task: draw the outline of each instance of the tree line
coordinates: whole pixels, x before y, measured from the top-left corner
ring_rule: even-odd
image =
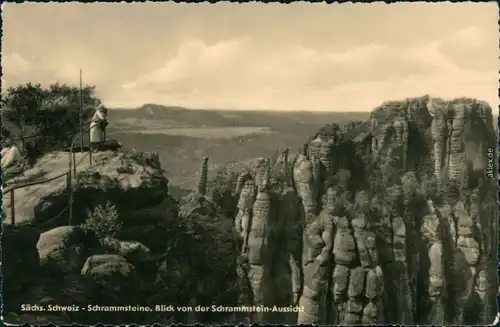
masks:
[[[80,130],[80,108],[83,107],[83,122],[89,121],[96,106],[102,102],[95,94],[95,85],[86,85],[81,88],[71,86],[64,84],[54,83],[47,87],[29,82],[8,88],[1,94],[2,122],[1,135],[3,140],[9,139],[22,150],[28,160],[33,160],[48,152],[69,147],[72,139]]]

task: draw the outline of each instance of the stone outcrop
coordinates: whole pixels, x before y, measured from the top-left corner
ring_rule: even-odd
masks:
[[[89,255],[99,251],[100,244],[98,239],[91,231],[85,230],[77,226],[62,226],[50,230],[41,234],[37,244],[41,267],[55,274],[64,274],[74,272],[80,270],[81,266]]]
[[[265,158],[258,159],[253,172],[245,171],[239,175],[236,190],[239,196],[238,207],[238,212],[234,222],[235,233],[240,249],[237,269],[239,278],[240,298],[240,304],[246,305],[250,304],[268,306],[274,303],[280,303],[285,306],[290,302],[297,303],[302,287],[301,250],[303,226],[297,204],[297,198],[293,189],[287,186],[286,180],[288,163],[287,151],[273,161]],[[242,321],[251,322],[279,322],[287,319],[286,314],[262,313],[257,312],[248,316],[239,317]],[[291,273],[288,278],[286,272]]]
[[[269,172],[269,163],[265,160],[260,160],[256,168],[255,177],[257,189],[257,194],[253,204],[251,221],[248,231],[247,246],[246,250],[248,253],[248,277],[253,293],[253,305],[264,305],[265,283],[265,270],[268,263],[266,262],[269,250],[267,247],[268,243],[268,235],[270,215],[271,200],[268,192]],[[256,321],[263,321],[263,314],[257,312],[256,317]]]
[[[304,214],[306,218],[306,222],[309,222],[313,219],[317,209],[317,200],[314,187],[315,185],[315,181],[313,171],[313,165],[308,155],[308,147],[305,146],[302,153],[298,155],[294,163],[293,172],[293,180],[297,195],[301,202],[304,209]]]
[[[446,276],[444,268],[445,264],[445,255],[443,242],[441,236],[442,225],[434,204],[432,200],[428,200],[426,215],[423,217],[421,234],[424,254],[423,255],[428,261],[428,279],[425,283],[426,287],[426,294],[428,298],[428,313],[422,321],[428,323],[444,324],[445,303],[446,295]]]
[[[486,162],[484,156],[488,148],[493,148],[495,144],[491,108],[483,102],[470,99],[458,99],[451,101],[445,101],[438,99],[428,99],[427,108],[433,112],[432,129],[432,136],[434,148],[434,172],[438,178],[447,178],[458,181],[462,184],[466,184],[471,170],[476,172],[485,169]]]
[[[299,304],[303,309],[298,315],[298,323],[318,323],[322,321],[322,317],[326,314],[327,310],[326,301],[330,269],[330,260],[332,255],[334,226],[332,217],[326,213],[322,213],[313,221],[306,225],[304,232],[302,267],[304,278],[304,283],[300,299]]]
[[[108,151],[93,153],[93,165],[90,167],[88,157],[84,158],[80,154],[76,155],[76,161],[81,163],[77,166],[77,175],[72,182],[74,193],[73,224],[78,224],[85,218],[87,210],[98,204],[108,201],[115,203],[120,211],[129,211],[147,208],[161,203],[168,193],[168,180],[164,177],[157,154],[128,150],[118,152]],[[69,195],[66,177],[62,177],[51,181],[15,190],[15,204],[16,224],[26,226],[37,226],[44,224],[49,228],[70,223],[68,210],[58,218],[54,220],[68,205]],[[46,175],[37,179],[54,177],[69,169],[69,152],[55,152],[42,157],[33,167],[25,172],[26,176],[35,175],[39,176],[41,171]],[[6,215],[4,223],[11,223],[10,195],[4,195],[3,202],[3,209]]]
[[[289,148],[287,148],[280,152],[278,148],[276,159],[274,157],[270,163],[271,164],[270,185],[272,190],[276,190],[278,193],[286,188],[291,186],[291,167],[289,159]]]
[[[58,201],[68,200],[63,191],[64,185],[47,183],[41,191],[53,192],[51,198],[33,199],[45,203],[43,207],[37,204],[36,219],[20,221],[23,226],[10,225],[4,220],[3,231],[2,271],[4,280],[4,319],[10,323],[36,323],[49,324],[144,323],[186,321],[190,318],[179,313],[129,312],[126,316],[121,312],[62,312],[55,315],[46,312],[37,316],[20,311],[21,304],[27,303],[43,305],[103,305],[107,306],[150,305],[152,309],[156,304],[175,303],[180,305],[199,304],[205,305],[235,303],[236,294],[232,284],[236,279],[230,271],[234,271],[231,224],[217,216],[217,208],[204,196],[198,193],[184,202],[185,211],[192,213],[184,217],[176,200],[168,193],[167,182],[155,155],[126,150],[116,153],[104,152],[94,153],[94,167],[79,169],[75,200],[76,214],[95,215],[93,224],[66,225],[68,220],[54,221],[55,228],[37,224],[56,210]],[[112,222],[118,225],[113,235],[104,236],[101,229],[98,234],[92,231]],[[113,202],[116,212],[97,210],[103,199]],[[47,156],[36,165],[58,169],[58,165],[50,166],[56,156]],[[125,202],[114,202],[121,191]],[[31,203],[28,198],[15,197],[22,203]],[[141,206],[142,197],[149,197]],[[49,178],[54,173],[47,171]]]
[[[117,296],[121,294],[126,295],[127,293],[126,289],[136,282],[136,276],[135,267],[131,264],[122,256],[115,254],[101,254],[97,255],[93,255],[87,258],[81,270],[81,274],[94,284],[96,289],[103,294],[111,292],[116,293],[113,295]]]
[[[181,199],[180,208],[179,212],[180,216],[186,218],[200,216],[215,217],[217,214],[217,208],[215,204],[207,195],[208,175],[208,157],[204,157],[201,163],[197,191],[193,192],[186,196]]]
[[[302,258],[304,284],[299,303],[305,308],[297,317],[297,323],[326,324],[456,324],[485,323],[493,318],[495,301],[485,286],[494,283],[494,260],[491,231],[497,226],[492,206],[495,197],[494,184],[486,175],[487,149],[494,146],[491,109],[482,102],[466,99],[445,101],[427,97],[388,102],[373,111],[369,124],[361,132],[356,126],[340,127],[329,124],[312,137],[294,162],[293,181],[306,220]],[[324,271],[314,259],[333,244]],[[351,170],[351,175],[338,176],[342,170]],[[486,205],[479,203],[479,193],[486,198]],[[371,139],[371,146],[364,147],[366,139]],[[352,135],[352,129],[356,131],[362,138]]]
[[[200,172],[200,176],[198,184],[198,192],[203,195],[206,195],[207,189],[208,161],[208,157],[204,157],[201,164]]]
[[[119,255],[124,258],[129,262],[136,266],[140,266],[155,259],[150,249],[141,243],[136,241],[121,241],[115,238],[107,236],[100,240],[100,243],[104,251],[109,254],[114,254]]]
[[[256,188],[255,183],[251,175],[245,172],[240,175],[238,182],[238,193],[240,194],[238,204],[238,213],[235,219],[235,230],[238,235],[240,239],[241,245],[241,254],[246,254],[248,245],[248,239],[250,228],[251,218],[252,220],[253,205],[256,195]]]
[[[74,322],[93,323],[108,321],[106,315],[86,315],[81,311],[68,311],[60,312],[56,315],[49,312],[38,313],[36,320],[32,313],[20,311],[21,304],[36,304],[40,306],[57,305],[62,306],[79,306],[86,307],[90,304],[115,305],[132,304],[131,299],[119,301],[139,292],[138,284],[131,284],[132,279],[123,281],[135,271],[135,267],[121,256],[113,254],[103,254],[102,242],[89,230],[85,230],[78,226],[62,226],[39,234],[35,230],[17,226],[3,225],[3,245],[11,244],[3,250],[4,262],[2,269],[4,288],[4,317],[7,322],[28,322],[69,324]],[[23,278],[23,271],[29,272],[30,278]],[[21,256],[19,260],[12,260],[15,253]],[[13,264],[22,265],[15,268]],[[133,252],[129,250],[127,256]],[[11,239],[15,235],[15,240]]]

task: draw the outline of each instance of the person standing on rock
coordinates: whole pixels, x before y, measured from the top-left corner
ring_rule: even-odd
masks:
[[[90,126],[90,136],[91,148],[94,150],[100,150],[105,140],[105,130],[108,124],[107,119],[107,110],[101,103],[97,108],[92,119]]]
[[[25,168],[25,163],[23,155],[19,149],[13,141],[9,139],[5,139],[2,146],[1,153],[1,168],[3,175],[3,181],[6,182],[12,178],[21,174],[22,174]]]
[[[19,149],[11,139],[5,139],[3,143],[2,149],[1,152],[1,166],[2,170],[6,170],[5,169],[13,166],[19,162],[23,159],[22,155]]]

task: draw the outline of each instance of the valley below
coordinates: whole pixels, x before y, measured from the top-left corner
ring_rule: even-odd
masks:
[[[238,171],[253,165],[257,158],[271,156],[279,149],[290,148],[291,153],[296,153],[302,146],[305,140],[326,123],[346,123],[353,120],[366,120],[370,112],[329,112],[323,113],[305,112],[241,111],[210,111],[173,109],[150,105],[146,105],[136,110],[111,110],[110,114],[109,139],[114,139],[131,148],[157,152],[166,176],[170,182],[171,191],[176,198],[193,190],[198,180],[199,162],[205,156],[209,156],[209,179],[219,169],[223,167]]]

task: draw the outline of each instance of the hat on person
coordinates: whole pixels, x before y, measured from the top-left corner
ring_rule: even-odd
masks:
[[[98,110],[104,113],[105,114],[107,114],[107,110],[108,111],[106,107],[104,105],[100,104],[97,108],[97,110]]]

